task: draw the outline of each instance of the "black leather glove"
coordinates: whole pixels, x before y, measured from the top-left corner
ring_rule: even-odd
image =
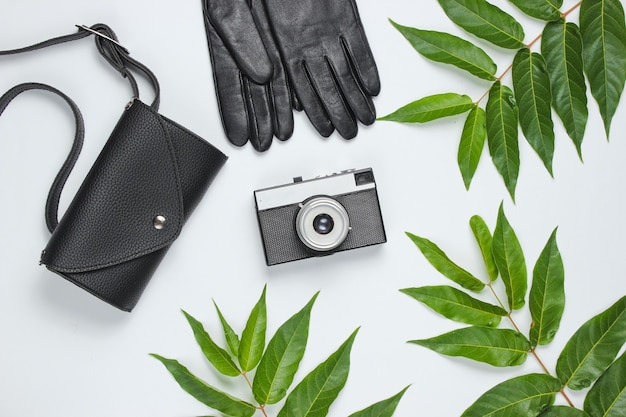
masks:
[[[235,146],[241,146],[250,141],[256,150],[261,152],[269,149],[274,135],[281,140],[289,139],[293,132],[292,96],[280,57],[271,34],[263,7],[259,0],[203,0],[203,11],[219,108],[226,136]]]
[[[380,82],[376,65],[362,26],[355,0],[264,0],[271,25],[286,69],[297,98],[312,123],[322,136],[329,136],[335,127],[344,138],[353,138],[357,133],[357,119],[367,126],[375,121],[376,115],[372,99],[380,90]]]

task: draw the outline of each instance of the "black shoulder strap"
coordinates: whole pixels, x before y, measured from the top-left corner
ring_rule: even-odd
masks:
[[[133,93],[133,98],[139,98],[139,90],[137,82],[130,69],[136,70],[145,75],[152,85],[155,91],[155,97],[151,105],[154,110],[158,111],[160,99],[160,88],[158,80],[152,71],[143,64],[131,57],[128,50],[121,45],[117,40],[117,36],[109,26],[99,23],[90,27],[84,26],[78,26],[78,32],[57,37],[29,46],[17,49],[0,51],[0,56],[11,55],[33,51],[71,41],[82,39],[91,35],[96,35],[95,40],[97,48],[100,53],[107,61],[112,66],[125,78],[129,80]]]
[[[52,232],[58,224],[58,209],[61,193],[67,179],[77,160],[83,144],[84,134],[84,124],[82,115],[79,109],[73,100],[62,92],[55,88],[45,84],[33,83],[24,83],[14,87],[0,97],[0,116],[13,98],[26,91],[36,89],[49,91],[58,95],[65,100],[72,110],[76,121],[76,130],[73,145],[66,159],[51,186],[47,199],[45,213],[46,223],[49,231]]]
[[[115,33],[107,26],[103,24],[97,24],[90,27],[79,27],[78,33],[53,38],[43,42],[19,49],[0,51],[0,56],[17,54],[36,50],[66,42],[84,38],[92,34],[96,34],[96,44],[99,51],[108,62],[129,81],[135,98],[139,98],[138,84],[128,68],[136,69],[141,72],[149,79],[155,90],[155,98],[151,106],[154,110],[158,111],[160,92],[158,81],[155,75],[144,65],[130,57],[128,51],[118,43]],[[52,232],[58,225],[58,208],[61,194],[64,186],[77,160],[83,145],[84,135],[84,123],[82,115],[76,103],[69,97],[59,90],[49,85],[37,83],[23,83],[12,88],[0,97],[0,116],[11,101],[23,92],[36,89],[48,91],[58,95],[69,105],[74,115],[76,123],[76,130],[73,145],[66,159],[51,186],[46,203],[45,216],[48,230]]]

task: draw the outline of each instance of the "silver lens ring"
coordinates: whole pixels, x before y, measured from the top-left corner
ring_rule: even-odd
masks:
[[[342,205],[337,201],[329,197],[323,196],[319,196],[311,199],[304,203],[297,215],[296,220],[296,231],[301,241],[308,247],[316,251],[327,251],[337,248],[346,238],[350,229],[348,213]],[[331,230],[322,234],[315,230],[315,220],[321,215],[325,215],[332,218],[333,225]]]

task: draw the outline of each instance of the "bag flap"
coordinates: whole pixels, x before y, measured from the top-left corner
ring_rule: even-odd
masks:
[[[184,220],[184,211],[178,164],[171,139],[160,115],[139,100],[135,100],[123,114],[104,147],[51,237],[40,261],[52,269],[63,272],[83,272],[99,269],[124,262],[161,249],[169,245],[179,236]]]

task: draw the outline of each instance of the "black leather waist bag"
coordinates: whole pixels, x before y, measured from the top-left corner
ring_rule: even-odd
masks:
[[[41,257],[41,263],[51,270],[121,310],[128,311],[132,310],[168,249],[180,234],[184,224],[227,159],[225,155],[200,137],[157,112],[159,89],[156,77],[144,66],[128,56],[126,50],[117,43],[114,33],[106,25],[95,25],[90,28],[81,27],[76,34],[58,38],[22,50],[6,51],[0,54],[23,52],[87,36],[95,31],[98,48],[105,58],[130,80],[137,98],[137,85],[128,68],[133,67],[148,76],[158,94],[150,107],[135,97],[127,106],[105,145],[61,219],[57,223],[57,213],[60,194],[81,149],[84,132],[82,117],[78,108],[71,99],[55,88],[42,84],[27,83],[15,87],[0,98],[0,115],[12,99],[23,91],[34,89],[43,89],[60,95],[71,107],[76,118],[77,130],[73,147],[51,188],[46,207],[46,221],[52,235]]]

